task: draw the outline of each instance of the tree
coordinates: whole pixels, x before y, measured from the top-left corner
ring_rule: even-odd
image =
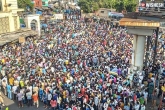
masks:
[[[81,8],[81,10],[82,8],[85,13],[90,13],[91,11],[91,5],[90,7],[91,3],[87,0],[80,0],[78,3],[78,4]]]
[[[17,0],[18,4],[18,8],[24,8],[26,11],[28,6],[30,9],[31,10],[33,10],[33,6],[34,6],[32,2],[30,1],[32,0]]]
[[[119,12],[123,11],[121,10],[126,10],[130,12],[135,11],[135,10],[137,3],[136,1],[138,0],[79,0],[78,4],[84,12],[88,13],[91,12],[98,10],[100,8],[110,8],[108,9],[113,8],[115,9]]]

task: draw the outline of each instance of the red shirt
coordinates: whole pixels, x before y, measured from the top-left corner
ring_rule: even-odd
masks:
[[[112,110],[112,108],[110,107],[108,107],[107,110]]]
[[[81,94],[84,95],[86,90],[84,89],[86,88],[82,88],[81,90]]]
[[[54,101],[52,100],[50,101],[51,107],[56,107],[57,105],[57,103],[55,99]]]

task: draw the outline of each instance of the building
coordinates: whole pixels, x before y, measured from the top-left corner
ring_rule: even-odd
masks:
[[[48,5],[49,0],[42,0],[42,7],[48,7],[49,3]]]
[[[15,0],[15,3],[14,0],[2,0],[1,3],[0,19],[0,34],[2,33],[11,32],[15,31],[19,29],[20,25],[19,19],[18,12],[25,11],[22,9],[18,9],[17,3],[16,1],[18,0]]]
[[[1,46],[9,42],[13,42],[12,41],[17,39],[17,41],[19,37],[27,36],[25,34],[33,33],[30,29],[22,30],[20,28],[20,20],[19,13],[25,10],[23,9],[19,9],[17,4],[17,0],[0,0],[1,2],[0,19],[0,46]]]
[[[117,10],[113,9],[101,8],[96,12],[96,14],[97,16],[105,18],[108,18],[109,12],[115,12]]]
[[[34,7],[37,8],[41,8],[42,6],[42,0],[32,0],[32,3],[34,3]]]

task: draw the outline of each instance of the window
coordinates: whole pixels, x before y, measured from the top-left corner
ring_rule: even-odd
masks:
[[[104,13],[104,11],[101,11],[101,13]]]
[[[4,18],[0,18],[0,33],[5,33],[10,31],[9,26],[9,18],[7,17],[2,17]]]
[[[42,2],[42,5],[45,5],[45,2]]]

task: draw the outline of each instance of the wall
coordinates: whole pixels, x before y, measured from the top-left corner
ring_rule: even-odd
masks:
[[[34,8],[35,7],[41,8],[42,6],[42,0],[33,0],[34,4]]]
[[[100,15],[98,16],[108,18],[108,14],[109,12],[113,12],[117,10],[113,9],[100,8],[96,13],[96,15]]]
[[[12,32],[18,30],[20,27],[19,16],[17,14],[16,9],[14,12],[13,10],[10,12],[4,12],[0,13],[0,34],[8,32]]]
[[[14,9],[18,9],[18,7],[17,0],[6,0],[6,3],[5,2],[5,0],[1,0],[2,4],[2,9],[3,11],[7,11],[8,9],[8,11]],[[5,4],[7,5],[12,4],[6,8],[5,5]]]

